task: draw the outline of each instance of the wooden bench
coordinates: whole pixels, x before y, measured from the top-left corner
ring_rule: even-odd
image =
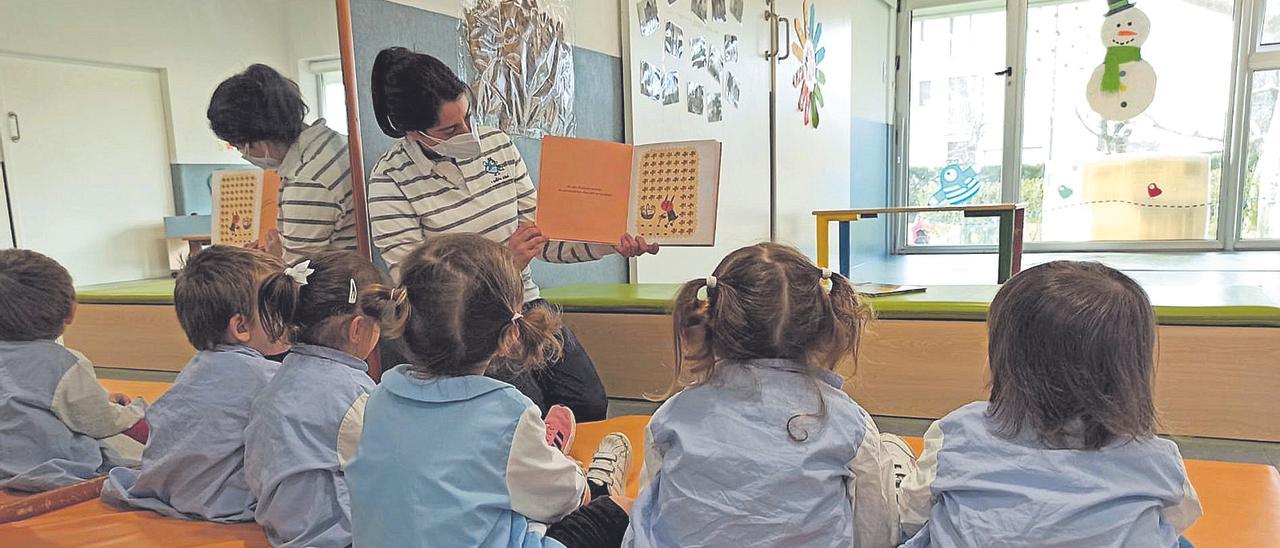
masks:
[[[1165,432],[1171,434],[1280,442],[1280,405],[1274,404],[1280,385],[1280,308],[1256,287],[1199,288],[1150,288],[1160,328],[1155,396]],[[993,286],[937,286],[923,293],[880,297],[869,300],[879,317],[865,338],[856,371],[840,371],[852,380],[845,387],[857,401],[875,415],[935,419],[966,403],[988,398],[986,310],[999,287]],[[543,297],[564,308],[566,320],[593,358],[611,397],[641,399],[670,385],[673,356],[672,324],[668,311],[678,285],[584,285],[543,290]]]

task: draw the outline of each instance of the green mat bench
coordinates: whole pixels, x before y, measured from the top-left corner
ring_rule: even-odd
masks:
[[[1218,288],[1149,288],[1161,328],[1156,394],[1164,430],[1171,434],[1280,441],[1280,407],[1274,403],[1280,389],[1280,307],[1257,287],[1234,286]],[[874,414],[935,419],[962,404],[987,397],[985,313],[999,286],[936,286],[923,293],[872,298],[879,319],[865,340],[857,371],[842,372],[853,376],[848,391]],[[542,295],[565,310],[566,322],[573,327],[596,362],[610,396],[638,399],[668,386],[673,349],[669,307],[678,285],[574,285],[544,290]],[[173,280],[166,278],[85,287],[78,290],[79,310],[65,340],[101,366],[178,371],[194,352],[181,332],[172,309]]]
[[[1156,395],[1164,431],[1172,434],[1274,441],[1280,441],[1280,364],[1280,308],[1257,287],[1240,286],[1209,290],[1202,288],[1149,288],[1160,325]],[[846,388],[868,411],[880,415],[934,419],[967,402],[987,398],[986,341],[986,313],[999,286],[936,286],[923,293],[871,298],[878,317],[864,343],[856,371],[844,371],[853,378]],[[583,285],[543,290],[543,296],[564,309],[566,318],[594,359],[611,397],[639,398],[668,386],[673,348],[669,310],[677,285]]]

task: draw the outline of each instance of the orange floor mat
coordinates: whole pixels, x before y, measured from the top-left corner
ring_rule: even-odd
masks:
[[[173,385],[169,382],[137,381],[105,379],[99,379],[99,383],[109,392],[113,393],[118,392],[126,394],[132,397],[142,397],[148,404],[153,403],[166,391]]]
[[[255,524],[222,525],[165,518],[146,511],[120,512],[96,500],[22,521],[0,526],[0,546],[46,547],[169,547],[203,546],[219,548],[267,546],[261,531]],[[1201,498],[1206,513],[1185,535],[1199,548],[1280,545],[1280,475],[1273,466],[1189,460],[1186,468]],[[628,436],[633,445],[633,457],[628,473],[628,490],[633,497],[637,489],[636,479],[643,464],[644,436],[648,416],[626,416],[595,423],[579,424],[570,456],[585,464],[589,462],[600,440],[609,432],[620,431]],[[904,438],[918,454],[921,448],[920,438]]]

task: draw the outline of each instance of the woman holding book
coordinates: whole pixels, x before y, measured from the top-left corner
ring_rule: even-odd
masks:
[[[509,136],[497,129],[478,127],[472,119],[467,87],[446,65],[434,57],[397,47],[380,51],[373,66],[371,87],[375,117],[384,134],[398,139],[376,164],[368,181],[369,209],[373,240],[395,279],[399,280],[399,264],[411,251],[434,233],[476,233],[507,246],[523,271],[525,308],[545,306],[528,265],[535,258],[554,263],[590,262],[614,253],[629,257],[658,252],[658,246],[626,234],[616,246],[555,241],[545,238],[534,223],[537,197],[525,163]],[[608,402],[592,361],[568,327],[563,329],[564,357],[531,374],[515,376],[499,368],[490,374],[513,384],[546,411],[553,404],[565,404],[583,422],[604,419]]]

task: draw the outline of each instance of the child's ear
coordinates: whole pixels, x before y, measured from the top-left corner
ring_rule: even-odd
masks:
[[[367,328],[363,325],[364,321],[363,317],[357,314],[350,319],[346,325],[345,334],[347,344],[358,344]]]
[[[252,323],[244,314],[236,314],[229,320],[228,329],[229,339],[241,344],[248,343],[252,337],[251,333]]]
[[[71,306],[71,310],[67,316],[64,320],[64,326],[68,326],[72,324],[74,320],[76,313],[77,309],[77,305],[74,301]]]

